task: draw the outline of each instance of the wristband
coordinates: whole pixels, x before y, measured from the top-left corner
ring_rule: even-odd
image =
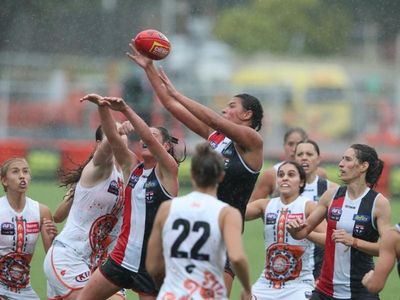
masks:
[[[352,247],[356,249],[358,249],[358,239],[354,237],[353,238]]]

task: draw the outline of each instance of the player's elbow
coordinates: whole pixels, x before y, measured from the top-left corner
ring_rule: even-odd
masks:
[[[372,283],[371,283],[367,288],[369,292],[373,294],[377,294],[382,291],[382,290],[384,286],[380,284]]]
[[[153,277],[157,275],[157,269],[158,269],[156,264],[155,264],[153,259],[148,259],[150,258],[149,255],[146,259],[146,264],[145,262],[146,270],[151,277]]]
[[[233,254],[229,254],[229,259],[234,268],[237,266],[244,264],[247,262],[247,259],[244,253],[235,253]]]

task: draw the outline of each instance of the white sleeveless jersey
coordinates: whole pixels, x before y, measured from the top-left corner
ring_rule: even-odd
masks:
[[[274,289],[282,289],[296,286],[297,284],[306,282],[313,283],[314,281],[313,275],[314,263],[313,256],[314,244],[306,239],[300,240],[296,240],[286,231],[286,223],[298,217],[305,220],[305,206],[309,199],[299,196],[296,200],[287,205],[283,204],[279,197],[271,199],[266,208],[264,218],[264,227],[265,247],[266,255],[265,268],[258,281],[266,287]]]
[[[119,229],[118,223],[120,227],[119,217],[122,213],[123,201],[123,185],[122,174],[114,167],[110,176],[105,180],[90,188],[83,187],[79,181],[76,187],[73,203],[68,218],[64,227],[60,234],[56,238],[56,240],[73,249],[85,260],[91,268],[96,268],[98,265],[106,256],[110,246],[117,238]]]
[[[306,198],[312,200],[317,201],[315,200],[318,194],[318,188],[317,184],[318,182],[319,176],[316,176],[315,180],[311,183],[306,183],[303,193],[301,195]]]
[[[164,225],[162,233],[163,247],[163,253],[165,261],[166,275],[157,299],[227,299],[224,281],[224,267],[226,256],[226,250],[219,224],[219,217],[221,210],[228,205],[209,195],[198,192],[193,192],[185,196],[173,199],[171,205],[169,214]]]
[[[314,201],[317,202],[319,201],[318,188],[318,180],[321,178],[318,176],[316,176],[315,180],[311,183],[306,183],[303,193],[301,195],[306,198]],[[326,179],[326,188],[330,188],[329,187],[331,183],[330,181]]]
[[[15,292],[25,288],[30,287],[29,273],[30,267],[30,263],[41,228],[40,211],[39,203],[27,197],[25,206],[22,212],[17,212],[10,206],[6,196],[0,197],[0,224],[1,228],[0,249],[0,283],[2,288],[6,288]]]

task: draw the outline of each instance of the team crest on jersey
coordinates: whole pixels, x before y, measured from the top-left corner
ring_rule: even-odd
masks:
[[[119,186],[117,182],[118,181],[112,180],[110,183],[110,184],[107,191],[110,193],[111,193],[117,196],[119,195]]]
[[[354,228],[354,232],[359,235],[363,233],[365,229],[365,226],[360,224],[356,224]]]
[[[13,223],[7,222],[5,222],[1,224],[1,235],[14,235],[15,233],[15,225]]]
[[[154,199],[153,201],[154,192],[152,191],[148,191],[145,193],[145,197],[146,203],[153,203]]]
[[[342,214],[342,209],[337,207],[332,207],[334,208],[331,208],[329,216],[330,219],[335,221],[339,221]]]
[[[370,221],[370,216],[366,215],[354,214],[353,216],[353,220],[357,222],[361,222],[365,223]]]
[[[210,141],[209,144],[212,149],[215,149],[218,145],[219,144],[213,141]]]
[[[224,157],[224,166],[226,169],[228,165],[230,161],[230,159],[229,158]]]
[[[265,220],[265,224],[268,225],[275,224],[276,222],[277,216],[279,216],[275,213],[267,213]]]

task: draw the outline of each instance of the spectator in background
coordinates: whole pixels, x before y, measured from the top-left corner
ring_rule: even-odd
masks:
[[[61,222],[69,215],[62,231],[56,238],[46,256],[44,263],[44,269],[48,284],[48,299],[76,299],[86,284],[90,276],[104,260],[109,252],[114,246],[120,230],[123,202],[123,176],[120,168],[116,162],[110,145],[102,130],[100,125],[96,131],[95,137],[96,141],[96,147],[93,153],[86,162],[73,171],[65,172],[61,177],[61,182],[69,188],[66,195],[56,211],[57,221]],[[128,122],[123,124],[114,123],[123,141],[127,144],[127,133],[134,131],[132,125]],[[110,299],[118,299],[125,298],[123,290]]]
[[[244,215],[247,203],[263,163],[263,141],[261,136],[258,132],[262,125],[263,111],[261,104],[257,98],[247,94],[236,95],[230,100],[226,108],[222,110],[222,116],[205,106],[185,96],[176,90],[164,72],[159,73],[151,60],[140,54],[134,47],[134,39],[130,45],[132,52],[128,54],[131,60],[144,69],[161,103],[172,115],[198,135],[208,140],[211,146],[225,157],[225,170],[226,174],[223,181],[219,185],[217,195],[218,199],[235,207]],[[229,295],[234,276],[228,260],[225,271],[225,283]]]
[[[311,231],[326,218],[327,222],[327,230],[323,263],[321,273],[311,299],[316,300],[342,299],[365,300],[379,299],[379,296],[369,293],[361,282],[363,276],[373,268],[373,256],[379,255],[379,246],[378,239],[390,226],[391,209],[388,199],[373,189],[380,177],[383,167],[383,162],[372,147],[362,144],[353,144],[345,152],[339,164],[340,179],[345,183],[339,188],[334,187],[327,190],[322,196],[316,207],[306,220],[296,219],[287,224],[287,229],[294,238],[300,240],[306,238]]]
[[[218,184],[223,180],[224,172],[224,161],[222,156],[211,149],[208,143],[198,144],[191,161],[191,175],[193,187],[193,191],[187,195],[163,203],[158,211],[148,245],[148,255],[146,259],[146,268],[156,282],[163,285],[157,299],[227,299],[226,289],[224,285],[224,266],[226,251],[244,289],[240,298],[250,300],[251,295],[247,260],[245,256],[241,238],[242,224],[239,212],[216,198]]]
[[[121,231],[115,247],[106,260],[93,274],[78,299],[85,300],[92,300],[105,299],[113,294],[121,288],[128,288],[138,292],[141,300],[155,299],[158,290],[145,268],[145,263],[147,244],[157,210],[163,201],[169,200],[178,194],[178,162],[175,157],[174,143],[178,142],[171,136],[166,129],[161,127],[150,127],[120,98],[104,97],[94,94],[90,94],[81,99],[81,101],[90,101],[98,106],[102,127],[109,141],[116,160],[122,169],[125,185],[124,211]],[[140,161],[137,155],[130,151],[127,145],[120,136],[114,124],[115,122],[109,108],[121,112],[130,122],[141,139],[141,156],[144,161]]]
[[[269,196],[277,196],[276,173],[278,168],[283,162],[281,161],[265,171],[259,178],[255,186],[250,198],[250,202],[261,198],[265,198]],[[284,157],[284,161],[291,161],[295,160],[295,150],[296,146],[299,142],[308,138],[307,134],[302,128],[298,127],[289,128],[285,133],[283,141]],[[326,178],[326,172],[322,169],[318,167],[318,173],[320,177]]]
[[[388,277],[390,273],[397,261],[397,270],[400,277],[400,224],[396,224],[395,227],[388,230],[384,232],[380,241],[379,256],[377,260],[375,265],[375,269],[370,271],[363,277],[362,282],[365,287],[372,293],[377,293],[381,291],[384,287]]]
[[[31,179],[31,174],[29,166],[27,162],[24,158],[13,158],[4,162],[0,169],[1,182],[5,192],[5,196],[0,197],[0,214],[1,228],[0,251],[0,298],[12,300],[28,299],[32,299],[40,300],[30,284],[30,264],[39,235],[41,234],[44,250],[47,252],[56,233],[52,218],[51,213],[48,207],[26,196]]]

